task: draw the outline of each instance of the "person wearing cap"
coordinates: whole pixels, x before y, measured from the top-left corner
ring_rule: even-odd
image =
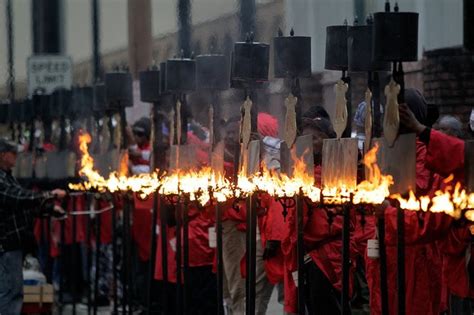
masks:
[[[151,121],[148,117],[143,117],[135,122],[132,127],[132,137],[129,136],[131,145],[129,146],[130,168],[132,174],[150,173],[151,143],[150,145],[151,127]]]
[[[23,254],[22,252],[23,246],[32,234],[32,225],[34,216],[41,212],[50,211],[53,213],[63,214],[65,212],[58,206],[54,205],[54,198],[62,199],[66,196],[66,192],[60,189],[44,192],[35,192],[21,187],[18,182],[12,174],[12,170],[16,163],[17,153],[17,145],[7,140],[0,139],[0,315],[20,314],[23,300],[23,279],[22,266]]]

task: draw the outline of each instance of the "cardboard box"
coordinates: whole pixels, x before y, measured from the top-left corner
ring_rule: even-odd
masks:
[[[53,303],[54,299],[54,292],[52,284],[46,284],[44,285],[34,285],[36,286],[28,285],[24,285],[23,290],[24,288],[24,303]]]

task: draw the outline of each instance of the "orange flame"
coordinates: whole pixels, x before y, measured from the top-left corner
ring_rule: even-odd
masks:
[[[204,205],[212,199],[222,202],[235,197],[244,197],[255,192],[263,191],[274,197],[293,197],[300,193],[315,203],[320,202],[321,188],[315,186],[313,176],[307,173],[303,158],[295,160],[295,168],[291,177],[269,169],[264,165],[261,172],[247,177],[242,172],[238,177],[237,185],[233,185],[220,174],[207,167],[200,170],[184,171],[178,170],[158,177],[158,170],[148,174],[128,176],[124,173],[112,172],[106,179],[94,169],[94,162],[88,151],[88,146],[91,141],[91,136],[87,133],[79,136],[79,146],[82,153],[80,175],[88,179],[85,183],[77,184],[70,184],[69,188],[75,190],[120,191],[130,191],[137,192],[143,197],[157,191],[164,195],[176,195],[187,194],[191,201],[196,201]],[[393,178],[389,175],[383,175],[376,162],[377,145],[365,154],[364,163],[368,170],[368,178],[357,185],[355,189],[345,190],[340,187],[325,187],[322,194],[331,196],[330,202],[340,204],[347,201],[352,193],[353,204],[380,204],[390,195],[389,188],[393,183]],[[403,210],[443,212],[456,218],[461,218],[463,209],[469,209],[464,215],[469,220],[474,221],[474,193],[468,194],[458,183],[453,190],[451,186],[443,191],[437,191],[433,197],[425,196],[418,198],[411,192],[407,200],[398,195],[391,196],[399,201]],[[125,157],[121,162],[122,168],[127,164]]]

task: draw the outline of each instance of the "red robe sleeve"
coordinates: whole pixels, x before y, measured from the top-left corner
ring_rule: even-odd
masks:
[[[463,141],[457,138],[452,137],[435,130],[431,130],[430,136],[430,140],[427,147],[426,163],[429,168],[435,172],[445,177],[454,173],[456,180],[461,181],[464,179],[464,151],[465,147]]]

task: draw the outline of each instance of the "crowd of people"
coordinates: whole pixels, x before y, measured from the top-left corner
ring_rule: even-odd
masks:
[[[441,213],[405,212],[405,258],[406,314],[474,314],[474,263],[472,259],[472,226],[470,222],[453,218]],[[21,248],[36,210],[61,212],[85,208],[85,198],[68,198],[63,190],[54,190],[50,193],[38,193],[21,188],[9,173],[14,163],[15,147],[6,141],[0,144],[0,255],[0,314],[16,314],[18,309],[10,305],[22,296],[17,281],[6,281],[21,274]],[[406,104],[400,104],[400,118],[402,129],[416,134],[416,193],[426,195],[458,183],[464,184],[464,140],[474,135],[474,116],[467,127],[455,116],[442,116],[435,122],[429,122],[426,102],[418,91],[408,88],[405,93]],[[282,215],[282,203],[261,193],[258,211],[256,262],[256,314],[266,314],[272,292],[276,289],[285,314],[302,313],[297,304],[298,281],[296,277],[297,257],[296,209],[290,207],[286,216]],[[389,314],[397,314],[397,209],[387,200],[372,213],[352,209],[350,220],[350,285],[351,307],[355,309],[367,306],[371,314],[382,314],[380,260],[377,255],[367,255],[367,242],[378,238],[377,222],[384,222],[387,266],[388,304]],[[306,312],[310,314],[340,314],[342,282],[342,241],[343,219],[337,207],[304,204],[304,246],[305,252],[304,279]],[[161,221],[152,223],[153,198],[143,200],[135,196],[132,218],[134,289],[132,293],[136,305],[146,305],[144,289],[147,285],[150,260],[154,257],[155,274],[152,290],[153,311],[162,312],[164,302],[170,315],[175,313],[175,285],[177,280],[176,247],[176,207],[163,201],[162,206],[167,209],[166,231],[160,229]],[[189,236],[188,308],[194,314],[213,314],[217,312],[216,249],[211,239],[215,222],[215,206],[198,206],[191,203],[188,210]],[[229,200],[221,206],[223,213],[223,253],[224,299],[227,314],[244,314],[246,301],[245,270],[247,214],[245,203]],[[302,135],[313,135],[314,171],[315,184],[320,186],[323,139],[336,138],[328,113],[321,106],[315,106],[302,115]],[[47,249],[45,261],[64,255],[67,248],[82,244],[78,250],[88,247],[85,236],[86,221],[78,217],[75,239],[71,236],[72,221],[67,218],[65,245],[59,249],[58,228],[45,229],[46,219],[36,220],[36,238],[40,248]],[[134,174],[150,172],[152,125],[151,120],[145,116],[128,128],[129,146],[129,169]],[[92,248],[100,257],[101,280],[94,303],[104,307],[112,302],[112,256],[111,252],[112,230],[110,213],[103,213],[101,223],[100,247]],[[258,113],[258,135],[262,142],[261,160],[278,171],[280,144],[278,119],[267,113]],[[236,153],[240,147],[240,117],[231,117],[225,121],[222,130],[225,144],[224,165],[226,176],[232,179],[237,168]],[[195,145],[197,162],[202,165],[208,162],[209,132],[192,121],[188,129],[188,143]],[[355,116],[357,136],[363,142],[365,102],[359,108]],[[161,238],[165,232],[167,241],[167,282],[163,281]],[[158,246],[155,256],[150,251],[151,237],[156,237]],[[54,267],[49,276],[54,283],[57,271]],[[98,201],[97,208],[105,207],[109,201]],[[82,264],[82,274],[94,274]],[[167,136],[169,125],[163,124],[163,134]],[[168,300],[162,301],[162,290],[167,292]],[[121,200],[116,196],[116,207],[121,208]],[[156,235],[152,235],[152,224],[156,225]],[[115,288],[121,298],[121,288]],[[361,170],[359,180],[364,179]]]

